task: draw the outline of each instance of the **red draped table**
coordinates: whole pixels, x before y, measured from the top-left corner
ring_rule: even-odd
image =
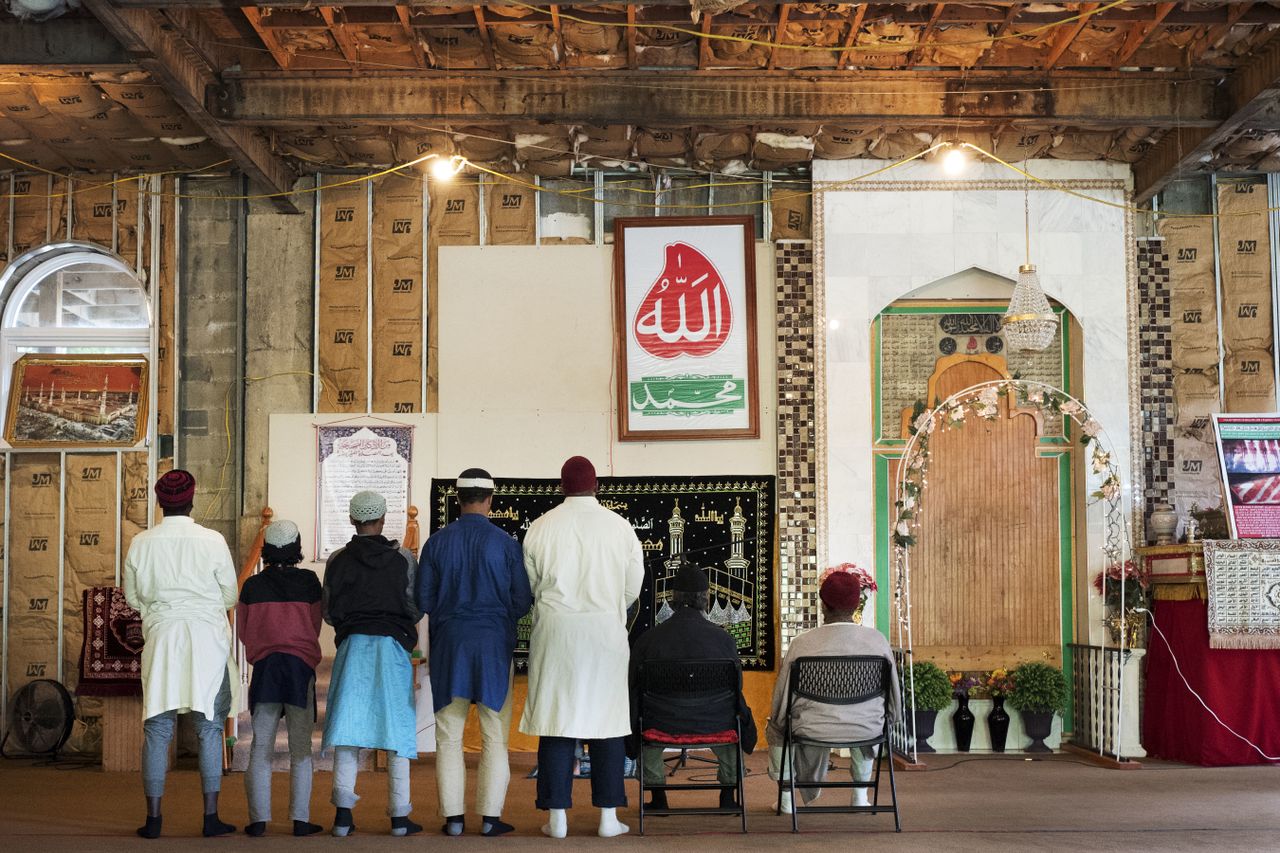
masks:
[[[1206,600],[1156,600],[1152,606],[1154,619],[1168,641],[1167,647],[1155,630],[1149,631],[1142,744],[1150,756],[1206,766],[1280,763],[1269,761],[1214,720],[1181,680],[1170,654],[1170,645],[1186,679],[1224,723],[1261,748],[1267,755],[1280,756],[1280,650],[1211,649],[1209,643]]]

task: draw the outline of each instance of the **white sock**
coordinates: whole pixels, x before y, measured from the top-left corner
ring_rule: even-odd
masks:
[[[791,814],[793,810],[792,799],[790,791],[784,791],[781,795],[781,814]]]
[[[869,793],[869,789],[863,788],[853,789],[852,806],[871,806]]]
[[[616,808],[600,808],[600,820],[598,830],[598,835],[605,838],[619,836],[629,832],[629,827],[618,821],[616,813]]]
[[[562,809],[549,809],[549,822],[542,827],[543,834],[552,838],[565,838],[567,835],[567,821],[566,810]]]

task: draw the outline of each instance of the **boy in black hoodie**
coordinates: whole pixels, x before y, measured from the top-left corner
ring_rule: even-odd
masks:
[[[422,615],[415,601],[416,558],[410,552],[382,536],[386,510],[386,499],[373,491],[354,494],[348,508],[356,533],[348,545],[332,553],[326,565],[323,590],[324,619],[335,628],[338,648],[329,689],[323,749],[335,749],[332,802],[337,807],[332,834],[343,838],[355,830],[351,810],[358,799],[355,793],[359,748],[380,749],[388,752],[389,813],[392,835],[401,836],[418,832],[423,828],[410,820],[409,758],[416,758],[416,720],[410,656],[417,639],[416,626]]]

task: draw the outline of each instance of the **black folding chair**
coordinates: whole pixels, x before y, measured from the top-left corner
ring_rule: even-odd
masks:
[[[745,774],[742,746],[742,722],[738,714],[737,700],[741,686],[741,672],[736,660],[660,660],[643,663],[638,673],[640,699],[638,737],[640,745],[640,766],[638,774],[640,783],[639,832],[643,836],[646,815],[740,815],[743,833],[747,831],[744,782]],[[645,805],[644,752],[646,748],[677,748],[683,750],[733,745],[737,753],[737,804],[733,807],[712,807],[650,808]],[[653,718],[652,708],[655,702],[661,703],[668,721],[679,708],[696,709],[703,713],[708,709],[722,709],[725,728],[719,735],[652,730],[644,720]],[[664,785],[648,787],[653,791],[725,790],[721,783],[667,782],[664,776]]]
[[[782,794],[789,789],[792,803],[792,831],[798,832],[798,813],[802,811],[817,813],[876,813],[892,811],[896,832],[901,830],[890,744],[891,721],[890,716],[892,683],[889,660],[879,656],[815,656],[798,658],[791,665],[783,732],[782,778],[778,782],[777,814],[781,812]],[[830,742],[798,737],[793,731],[792,704],[798,699],[832,705],[852,705],[875,701],[882,702],[885,710],[882,730],[875,738]],[[869,781],[846,781],[800,782],[796,780],[793,747],[802,745],[831,749],[854,749],[880,746],[873,779]],[[822,788],[843,789],[872,788],[872,804],[868,806],[802,806],[796,791]],[[881,765],[888,763],[891,806],[879,806]]]

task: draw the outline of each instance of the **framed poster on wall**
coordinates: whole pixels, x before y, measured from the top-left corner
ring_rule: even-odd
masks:
[[[4,438],[14,447],[44,447],[79,448],[106,446],[132,447],[145,437],[148,387],[148,363],[145,355],[87,354],[48,355],[27,353],[13,365]]]
[[[615,332],[617,343],[617,392],[620,440],[758,438],[759,429],[753,217],[748,216],[619,218],[614,220]]]
[[[1280,538],[1280,413],[1260,413],[1256,414],[1212,414],[1221,470],[1225,507],[1232,538]]]

